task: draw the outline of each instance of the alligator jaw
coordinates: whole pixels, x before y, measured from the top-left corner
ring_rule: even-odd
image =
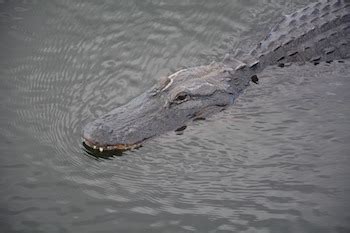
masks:
[[[129,150],[136,149],[142,146],[141,144],[142,142],[137,143],[133,144],[125,144],[107,145],[97,145],[93,143],[89,140],[83,137],[82,140],[84,145],[88,147],[90,149],[98,151],[102,153],[102,152],[107,151],[124,151]]]

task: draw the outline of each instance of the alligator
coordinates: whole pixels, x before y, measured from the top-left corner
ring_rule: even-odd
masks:
[[[317,65],[321,62],[331,63],[336,61],[340,62],[350,57],[350,0],[319,0],[287,16],[272,29],[268,35],[249,52],[243,54],[237,53],[228,55],[220,62],[214,62],[210,64],[180,70],[168,76],[162,78],[149,90],[124,105],[118,107],[94,121],[87,124],[83,129],[83,143],[89,148],[101,151],[109,150],[126,150],[138,147],[146,140],[170,131],[183,131],[189,123],[196,120],[201,120],[213,114],[218,113],[234,103],[236,99],[252,83],[258,83],[258,76],[266,67],[273,66],[283,67],[291,65],[302,65],[308,63]]]

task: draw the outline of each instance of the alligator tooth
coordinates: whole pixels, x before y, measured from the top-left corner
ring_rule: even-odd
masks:
[[[99,149],[100,152],[103,152],[103,148],[101,146]]]
[[[245,68],[246,66],[246,64],[242,63],[243,64],[239,64],[235,69],[237,71]]]
[[[94,145],[93,148],[94,149],[98,148]]]
[[[259,63],[259,61],[257,61],[253,62],[251,65],[250,63],[250,68],[255,68]]]

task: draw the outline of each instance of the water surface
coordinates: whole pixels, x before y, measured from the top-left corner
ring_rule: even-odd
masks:
[[[350,95],[349,62],[326,65],[267,69],[260,77],[260,84],[249,87],[232,108],[207,120],[188,127],[182,136],[172,132],[149,141],[141,149],[106,159],[93,157],[84,150],[81,143],[81,130],[85,123],[133,98],[152,86],[158,78],[185,67],[209,63],[213,60],[220,60],[226,52],[246,47],[257,42],[282,16],[308,4],[304,1],[281,0],[263,1],[25,1],[0,1],[0,173],[0,225],[3,232],[260,232],[350,232],[349,144],[350,140]]]

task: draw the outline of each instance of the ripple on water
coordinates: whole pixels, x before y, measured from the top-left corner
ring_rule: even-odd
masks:
[[[190,231],[207,232],[211,230],[254,232],[268,229],[272,232],[290,229],[301,232],[320,231],[346,225],[342,203],[346,203],[346,187],[348,175],[347,143],[350,137],[345,127],[349,125],[347,63],[313,67],[277,69],[270,69],[262,75],[260,85],[250,87],[233,107],[204,122],[200,122],[188,127],[183,136],[172,133],[151,140],[138,150],[125,152],[124,155],[107,160],[87,156],[81,145],[81,128],[85,123],[112,108],[121,105],[148,88],[160,77],[181,67],[208,63],[213,59],[218,59],[230,48],[236,48],[243,37],[249,43],[257,39],[273,21],[286,7],[297,8],[295,1],[262,1],[258,3],[242,2],[213,2],[183,1],[177,2],[151,1],[133,2],[55,1],[41,5],[18,6],[8,13],[0,13],[0,23],[10,23],[8,36],[0,39],[9,57],[0,61],[7,69],[0,69],[2,79],[0,99],[2,108],[0,137],[7,139],[9,144],[15,141],[21,146],[3,146],[8,154],[24,154],[20,159],[12,161],[6,156],[6,166],[1,166],[7,174],[20,173],[27,177],[4,191],[7,200],[15,204],[10,215],[21,217],[20,229],[38,228],[44,222],[58,221],[61,226],[78,231],[88,226],[89,230],[114,229],[136,230],[150,228],[160,231]],[[44,225],[46,232],[53,232],[51,227]],[[19,192],[15,196],[11,188]]]

